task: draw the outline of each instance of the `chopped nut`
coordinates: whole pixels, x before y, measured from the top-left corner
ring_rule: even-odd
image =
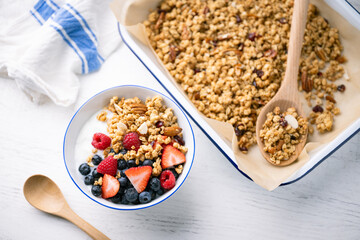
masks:
[[[332,96],[328,95],[326,96],[326,100],[327,100],[333,103],[336,103],[336,101]]]
[[[181,134],[182,128],[178,127],[174,126],[176,127],[165,127],[164,130],[164,135],[167,136],[174,136],[179,134],[180,132]]]
[[[318,58],[319,57],[321,60],[326,61],[327,61],[327,59],[326,55],[324,51],[321,47],[316,47],[315,50],[315,52]]]

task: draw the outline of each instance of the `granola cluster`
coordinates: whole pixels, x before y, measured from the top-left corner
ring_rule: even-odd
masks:
[[[123,98],[120,99],[115,96],[110,101],[106,109],[100,112],[97,117],[99,121],[107,121],[107,131],[111,140],[111,146],[104,150],[103,154],[105,158],[106,156],[113,155],[115,159],[134,160],[137,166],[146,159],[154,160],[152,176],[157,176],[162,172],[161,163],[161,158],[162,144],[167,144],[172,143],[172,146],[176,148],[185,154],[188,150],[182,138],[182,129],[178,126],[177,119],[171,108],[167,108],[162,102],[162,99],[159,95],[152,98],[148,98],[144,103],[137,97],[127,99]],[[124,155],[121,150],[123,149],[122,143],[124,136],[129,132],[137,132],[141,143],[140,147],[137,151],[135,150],[124,151]],[[104,116],[109,118],[103,119]]]
[[[211,0],[207,1],[195,0],[163,0],[157,10],[150,13],[148,19],[144,22],[151,45],[169,72],[180,85],[197,108],[207,117],[232,124],[238,137],[238,144],[241,151],[246,152],[251,145],[256,144],[255,131],[256,119],[262,108],[276,93],[279,88],[285,73],[290,26],[293,6],[293,1],[285,0],[280,1],[260,0],[249,1],[245,0],[228,1],[224,0]],[[341,55],[342,47],[339,38],[338,30],[330,26],[326,19],[320,16],[318,10],[314,5],[310,5],[304,39],[299,77],[299,91],[303,91],[309,105],[313,110],[309,117],[310,123],[315,125],[319,132],[331,131],[333,124],[334,116],[341,112],[336,106],[335,93],[345,91],[345,85],[336,85],[335,81],[343,76],[345,72],[342,64],[347,60]]]
[[[287,160],[295,153],[296,145],[300,143],[303,139],[303,136],[307,134],[308,127],[308,123],[306,119],[298,115],[295,108],[289,108],[283,113],[280,112],[280,108],[276,107],[273,111],[267,114],[267,118],[261,129],[260,133],[260,137],[264,144],[264,151],[269,153],[270,157],[270,161],[275,165],[279,165],[282,161]]]

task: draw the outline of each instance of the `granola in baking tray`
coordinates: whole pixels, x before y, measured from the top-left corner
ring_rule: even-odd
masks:
[[[241,151],[246,152],[250,146],[256,143],[255,132],[256,119],[262,108],[276,93],[279,88],[285,73],[288,43],[293,5],[293,1],[285,1],[255,0],[251,1],[241,0],[232,1],[220,0],[213,1],[163,0],[156,11],[150,13],[148,19],[144,22],[151,45],[169,72],[180,85],[197,108],[207,117],[232,124],[238,137],[238,144]],[[309,117],[311,124],[315,124],[319,133],[332,130],[334,116],[341,112],[336,106],[335,94],[345,90],[345,85],[336,85],[336,80],[342,77],[345,73],[342,63],[346,62],[346,58],[341,54],[342,50],[338,30],[331,27],[327,20],[319,15],[319,10],[313,5],[309,5],[308,20],[305,32],[299,76],[299,91],[303,92],[309,104],[313,109]],[[313,132],[311,127],[308,132]]]
[[[185,154],[188,150],[185,144],[182,131],[178,124],[177,118],[174,114],[172,109],[164,105],[160,96],[149,98],[144,102],[137,97],[125,99],[116,97],[111,98],[108,106],[97,114],[96,119],[101,122],[107,122],[102,125],[106,130],[107,134],[99,132],[94,133],[91,144],[94,148],[86,161],[79,166],[79,171],[84,177],[84,183],[91,186],[91,191],[94,196],[108,199],[114,203],[129,204],[145,204],[173,188],[178,177],[182,173],[186,158]]]
[[[303,136],[307,135],[308,123],[306,119],[298,115],[295,108],[288,108],[285,112],[281,113],[279,107],[275,107],[273,111],[267,114],[267,118],[260,131],[260,137],[264,144],[264,151],[270,154],[270,161],[275,165],[279,165],[283,160],[287,160],[295,153],[296,145],[300,143],[303,139]]]

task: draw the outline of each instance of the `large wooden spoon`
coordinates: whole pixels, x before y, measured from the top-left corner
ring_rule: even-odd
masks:
[[[43,175],[34,175],[29,177],[25,183],[23,189],[24,195],[27,201],[34,207],[42,211],[64,218],[73,223],[85,232],[94,239],[110,239],[96,229],[72,211],[59,188],[52,180],[47,177]]]
[[[271,163],[274,164],[270,160],[270,155],[264,151],[264,145],[260,137],[260,131],[266,119],[266,115],[273,110],[276,106],[280,107],[281,112],[286,111],[289,107],[294,107],[297,111],[299,115],[304,117],[304,113],[301,104],[298,91],[298,75],[301,51],[305,27],[307,18],[308,0],[295,0],[292,18],[287,61],[285,76],[280,88],[277,93],[262,109],[257,119],[256,126],[256,135],[257,143],[263,156]],[[303,149],[307,138],[307,132],[301,140],[301,141],[296,147],[295,153],[287,160],[282,161],[276,166],[285,166],[290,164],[296,160]]]

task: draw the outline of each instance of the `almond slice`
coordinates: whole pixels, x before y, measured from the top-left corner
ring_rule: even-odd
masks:
[[[292,128],[297,129],[299,125],[298,122],[294,116],[290,115],[286,115],[285,118],[285,119]]]
[[[146,122],[145,122],[141,124],[137,130],[139,133],[143,135],[147,134],[148,130],[148,128]]]

